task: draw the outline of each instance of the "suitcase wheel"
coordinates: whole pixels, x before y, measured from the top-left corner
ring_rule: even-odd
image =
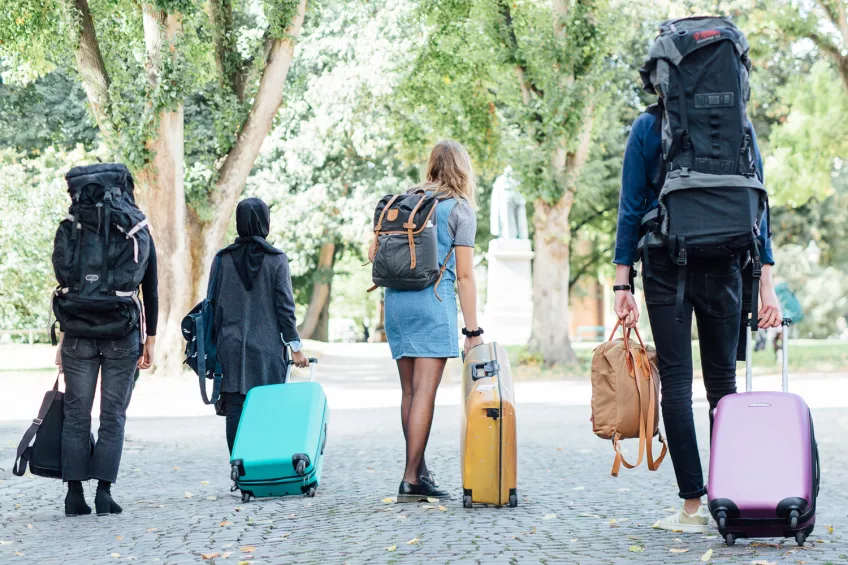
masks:
[[[799,547],[803,547],[807,538],[807,534],[806,533],[801,531],[796,533],[795,538],[796,542]]]
[[[725,541],[727,545],[727,546],[731,546],[735,545],[736,539],[736,538],[732,533],[728,533],[725,537]]]
[[[315,487],[309,487],[309,488],[305,493],[306,497],[312,498],[315,496],[316,492],[316,491]]]
[[[237,482],[239,477],[238,467],[234,466],[231,469],[231,479],[233,482]]]
[[[790,516],[790,529],[794,529],[798,528],[799,522],[799,512],[796,510],[792,510]]]
[[[509,507],[514,508],[518,506],[517,494],[510,494],[509,499]]]
[[[471,508],[473,507],[472,498],[470,495],[467,495],[463,496],[463,507],[466,508]]]
[[[250,494],[246,492],[242,492],[242,494],[241,499],[243,503],[246,503],[250,501],[251,495]]]

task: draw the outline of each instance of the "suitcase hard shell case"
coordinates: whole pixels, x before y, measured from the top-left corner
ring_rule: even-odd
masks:
[[[463,506],[470,509],[475,503],[499,506],[517,507],[517,454],[515,401],[508,356],[503,348],[493,342],[473,347],[464,358],[463,383],[463,403],[464,411],[461,427],[461,458],[463,489]]]
[[[801,397],[788,392],[788,339],[783,342],[783,392],[752,392],[751,353],[752,346],[751,329],[747,327],[746,393],[725,396],[718,404],[714,414],[708,488],[709,508],[727,545],[732,545],[737,538],[785,537],[795,539],[800,547],[814,529],[816,502],[820,480],[818,453],[810,410]],[[789,320],[784,320],[784,327],[788,326]]]
[[[299,494],[313,496],[320,483],[324,450],[326,445],[329,411],[325,394],[320,384],[314,381],[289,383],[287,378],[284,384],[257,387],[249,391],[245,401],[231,457],[233,488],[241,491],[243,501],[247,502],[252,497],[272,497]]]

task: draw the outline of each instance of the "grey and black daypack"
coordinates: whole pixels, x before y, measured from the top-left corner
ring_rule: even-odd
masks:
[[[435,213],[437,204],[446,198],[420,191],[410,193],[384,196],[376,207],[374,218],[374,238],[369,255],[372,262],[372,278],[374,285],[369,291],[382,287],[403,290],[420,290],[436,284],[440,281],[453,248],[441,264],[438,253],[437,223]]]
[[[135,331],[143,332],[143,314],[138,295],[138,289],[146,271],[151,245],[146,219],[135,203],[133,181],[129,170],[122,164],[98,164],[73,168],[65,175],[72,202],[67,215],[61,222],[56,233],[52,258],[54,270],[59,286],[52,297],[52,310],[63,332],[79,337],[106,339],[119,339]],[[55,343],[55,323],[52,332]]]
[[[643,223],[652,227],[641,243],[643,264],[647,274],[650,269],[644,247],[665,246],[679,267],[678,320],[681,314],[688,257],[717,258],[732,256],[750,257],[753,265],[754,290],[752,311],[756,312],[757,291],[761,265],[757,243],[761,222],[768,209],[767,194],[755,161],[753,137],[746,115],[746,106],[750,96],[748,44],[744,34],[728,20],[718,17],[695,17],[664,22],[641,73],[645,89],[658,95],[662,142],[661,190],[658,196],[659,208],[644,218]]]

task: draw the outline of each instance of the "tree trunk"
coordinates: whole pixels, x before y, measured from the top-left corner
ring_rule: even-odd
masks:
[[[220,246],[228,225],[263,142],[272,127],[273,120],[282,102],[287,74],[293,58],[296,41],[300,34],[308,0],[301,0],[295,17],[288,28],[286,38],[275,40],[268,55],[258,90],[251,109],[235,144],[231,149],[219,171],[215,189],[211,194],[210,203],[216,213],[214,219],[202,227],[203,273],[197,293],[204,285],[213,259]]]
[[[156,133],[146,142],[153,159],[136,175],[141,188],[140,197],[143,208],[150,222],[150,228],[156,246],[159,288],[159,325],[157,333],[157,349],[156,370],[168,374],[178,372],[181,364],[183,344],[179,323],[191,307],[191,264],[186,231],[186,207],[184,187],[184,117],[182,104],[159,115]],[[169,54],[167,47],[181,31],[181,17],[177,14],[167,14],[149,4],[143,4],[143,21],[147,53],[146,70],[149,82],[155,86],[160,80],[162,57]]]
[[[314,272],[313,288],[309,306],[299,329],[299,333],[302,339],[318,339],[317,335],[320,328],[321,315],[328,310],[336,246],[334,243],[325,243],[321,249],[318,264]]]
[[[331,283],[328,283],[328,297],[318,318],[317,326],[316,330],[311,339],[323,342],[330,342],[330,336],[329,331],[330,309]]]
[[[109,79],[99,45],[87,0],[74,0],[75,7],[79,14],[80,21],[79,36],[75,55],[79,72],[96,122],[101,132],[107,140],[112,129],[107,110],[108,106],[108,99]]]
[[[553,205],[540,200],[535,201],[534,227],[535,225],[533,272],[533,292],[534,310],[532,334],[529,345],[532,351],[540,353],[547,364],[569,364],[577,361],[568,333],[569,323],[569,241],[570,235],[568,219],[571,206],[571,199],[563,198]]]

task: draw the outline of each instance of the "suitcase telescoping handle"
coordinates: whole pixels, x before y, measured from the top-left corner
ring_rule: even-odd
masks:
[[[782,391],[787,393],[789,390],[788,342],[788,329],[792,321],[790,318],[783,318],[782,323]],[[752,331],[749,324],[746,328],[746,392],[752,392],[753,388],[752,367],[753,347]]]
[[[287,347],[286,352],[286,373],[285,382],[288,383],[295,363],[291,359]],[[318,363],[318,358],[308,358],[310,365],[310,377],[309,381],[313,382],[314,380],[315,365]]]

